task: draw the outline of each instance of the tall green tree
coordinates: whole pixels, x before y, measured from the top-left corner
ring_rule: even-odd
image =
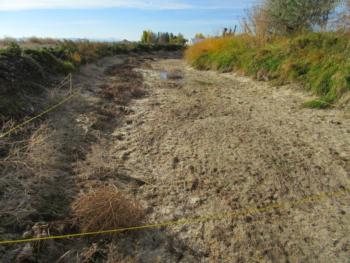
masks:
[[[273,32],[281,34],[290,34],[304,30],[310,30],[316,26],[325,26],[331,13],[340,1],[338,0],[265,0],[264,8],[267,12],[267,19],[269,19]]]
[[[179,33],[178,35],[172,35],[171,33],[170,37],[170,41],[168,41],[172,44],[183,45],[185,45],[188,40],[184,38],[183,34]]]
[[[152,44],[157,43],[157,41],[158,39],[156,34],[150,30],[144,31],[143,32],[141,38],[141,43],[148,44]]]
[[[144,30],[141,38],[141,43],[146,44],[148,40],[148,31]]]
[[[177,44],[184,45],[185,45],[187,41],[184,36],[183,34],[179,33],[177,36]]]
[[[205,37],[204,34],[200,33],[196,33],[195,36],[195,38],[202,39],[206,38]]]
[[[167,32],[165,33],[159,33],[158,43],[161,44],[169,44],[170,37],[169,39],[169,33]]]

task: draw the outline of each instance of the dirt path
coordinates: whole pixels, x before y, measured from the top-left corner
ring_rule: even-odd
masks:
[[[35,192],[17,199],[31,205],[32,212],[16,218],[22,223],[16,230],[0,224],[0,235],[13,239],[40,220],[43,227],[48,221],[57,234],[71,233],[78,230],[67,228],[63,218],[69,218],[69,204],[79,192],[105,185],[113,185],[139,200],[146,210],[148,222],[153,223],[216,215],[249,208],[261,208],[291,200],[298,200],[310,195],[350,188],[350,120],[348,112],[335,110],[320,111],[301,108],[301,104],[307,97],[302,92],[285,87],[280,89],[229,74],[196,71],[190,68],[180,59],[170,59],[175,55],[163,54],[163,59],[158,55],[107,58],[96,64],[86,66],[75,78],[76,87],[82,91],[78,98],[50,117],[48,124],[51,136],[48,142],[32,147],[32,151],[53,157],[41,165],[40,175],[20,180],[22,185],[11,195],[4,194],[3,205],[10,208],[15,194],[28,189]],[[253,213],[220,219],[124,234],[112,239],[88,239],[49,242],[44,248],[17,247],[9,252],[0,247],[0,259],[11,261],[11,256],[21,254],[27,262],[53,262],[59,258],[61,262],[298,262],[350,262],[350,196],[327,198],[317,202],[286,206],[281,209],[271,209],[263,213]],[[38,206],[36,200],[42,201]]]
[[[150,97],[134,102],[135,115],[129,117],[135,125],[131,127],[125,127],[125,140],[116,146],[129,149],[128,159],[124,165],[136,177],[143,178],[156,187],[146,186],[137,195],[149,208],[151,221],[166,221],[220,213],[250,207],[262,207],[288,200],[300,199],[308,195],[350,187],[350,120],[344,112],[334,110],[318,111],[300,108],[301,103],[306,99],[302,93],[294,90],[272,88],[263,83],[259,83],[227,74],[219,74],[212,72],[199,72],[191,69],[181,60],[160,60],[151,64],[151,68],[142,71],[149,88]],[[229,219],[169,228],[165,231],[187,248],[175,248],[180,255],[179,262],[251,262],[255,260],[271,262],[349,262],[350,254],[350,202],[349,196],[260,214]],[[161,71],[171,72],[183,77],[177,80],[162,80],[159,75]],[[163,256],[160,262],[166,262],[167,257]],[[152,259],[142,258],[147,263]]]

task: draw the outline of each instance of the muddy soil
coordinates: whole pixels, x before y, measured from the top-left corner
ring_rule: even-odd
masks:
[[[42,144],[31,149],[40,152],[53,148],[46,156],[55,156],[41,165],[40,175],[16,177],[12,185],[19,192],[18,204],[12,204],[15,194],[0,190],[1,202],[16,211],[24,211],[24,206],[30,206],[31,213],[21,216],[11,213],[6,227],[1,219],[0,238],[17,238],[24,233],[29,236],[35,235],[35,228],[46,234],[50,230],[60,234],[76,232],[69,224],[69,204],[79,192],[110,184],[140,201],[147,214],[147,223],[165,222],[200,217],[211,217],[206,220],[121,234],[117,236],[55,241],[15,247],[0,247],[0,259],[4,262],[22,261],[35,262],[350,262],[350,198],[348,193],[312,202],[288,205],[291,200],[300,200],[314,194],[350,189],[350,120],[348,111],[335,109],[322,111],[301,108],[302,103],[310,98],[296,87],[272,87],[265,83],[234,75],[192,70],[177,54],[164,53],[163,55],[123,56],[108,58],[84,68],[75,78],[76,88],[81,91],[79,97],[49,117],[50,145]],[[251,211],[233,217],[226,214],[246,209],[270,207],[285,201],[286,205],[263,212]],[[32,194],[20,194],[27,188],[32,190]]]

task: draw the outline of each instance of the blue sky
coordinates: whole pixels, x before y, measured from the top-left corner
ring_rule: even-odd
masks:
[[[0,37],[8,36],[15,37],[28,37],[32,36],[62,38],[98,38],[103,39],[107,38],[139,40],[142,30],[149,29],[156,31],[166,31],[175,33],[182,32],[189,38],[199,31],[205,34],[216,34],[224,27],[233,27],[238,24],[244,14],[245,10],[253,4],[256,0],[222,0],[218,1],[206,0],[124,0],[24,0],[0,0]]]

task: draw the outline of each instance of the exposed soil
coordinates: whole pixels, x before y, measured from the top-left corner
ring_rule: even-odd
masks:
[[[187,66],[179,54],[161,53],[156,55],[111,57],[85,67],[74,78],[75,88],[81,90],[78,96],[48,118],[31,138],[32,146],[27,146],[20,163],[8,164],[3,160],[0,181],[0,240],[44,235],[75,233],[80,230],[70,223],[70,205],[78,193],[102,186],[113,186],[140,201],[146,212],[147,222],[153,223],[216,215],[248,208],[257,208],[292,200],[298,200],[314,194],[350,189],[350,116],[347,110],[313,110],[300,107],[309,97],[294,86],[275,88],[263,83],[230,74],[196,71]],[[119,235],[43,242],[12,246],[0,246],[0,262],[288,262],[350,262],[350,195],[343,195],[261,212],[247,213],[239,216],[125,233]]]

